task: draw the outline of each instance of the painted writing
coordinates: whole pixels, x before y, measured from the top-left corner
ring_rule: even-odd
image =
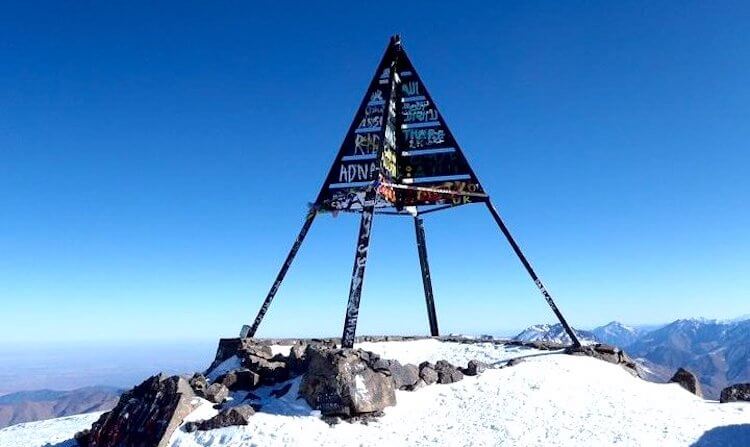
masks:
[[[402,114],[404,123],[424,122],[435,121],[438,119],[438,111],[430,106],[430,102],[426,100],[420,101],[408,102],[403,105],[401,113]]]
[[[445,141],[445,131],[442,129],[405,129],[403,133],[406,142],[410,148],[418,148],[440,144]]]
[[[363,118],[361,120],[357,128],[380,128],[383,123],[383,115],[384,109],[383,105],[368,105],[365,109]]]
[[[409,96],[417,96],[421,95],[419,82],[415,81],[411,81],[402,83],[401,87],[403,95],[408,97]]]
[[[364,155],[376,153],[379,150],[381,141],[380,136],[376,133],[366,133],[362,134],[357,134],[355,138],[354,155]]]
[[[370,161],[372,162],[341,164],[340,167],[338,181],[342,183],[348,183],[372,180],[372,175],[377,171],[378,167],[377,163]]]

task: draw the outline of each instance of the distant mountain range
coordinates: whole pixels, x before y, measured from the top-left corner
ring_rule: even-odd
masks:
[[[649,381],[667,381],[678,368],[683,367],[696,375],[701,383],[705,398],[717,399],[722,388],[735,383],[750,382],[750,319],[737,319],[724,321],[701,319],[683,319],[653,330],[638,329],[615,322],[587,331],[574,329],[584,344],[599,342],[618,346],[624,349],[640,363]],[[523,341],[549,341],[567,344],[571,341],[560,324],[550,325],[543,324],[529,327],[514,338]]]
[[[721,389],[731,384],[742,382],[750,382],[750,320],[721,322],[716,320],[691,319],[689,320],[678,320],[662,328],[645,334],[628,347],[627,351],[636,358],[642,358],[673,370],[682,367],[694,373],[700,380],[705,397],[717,399]]]
[[[43,390],[18,392],[0,396],[0,428],[19,423],[60,417],[89,412],[109,410],[116,405],[122,390],[113,387],[95,386],[66,391]]]
[[[544,324],[540,324],[529,327],[514,337],[515,340],[528,342],[537,341],[553,342],[563,344],[570,344],[572,341],[560,323],[554,325]],[[592,332],[577,329],[573,329],[582,344],[590,344],[600,342]]]

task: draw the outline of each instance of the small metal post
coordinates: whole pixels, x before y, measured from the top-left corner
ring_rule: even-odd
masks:
[[[485,203],[500,229],[505,236],[517,256],[540,291],[562,325],[566,332],[572,340],[573,346],[580,348],[581,344],[576,335],[563,316],[561,312],[554,302],[551,296],[541,281],[524,255],[489,198],[488,198]]]
[[[422,217],[414,216],[414,220],[417,244],[423,283],[426,304],[431,334],[433,336],[439,336],[439,332],[430,273],[427,255],[426,242],[423,221]]]

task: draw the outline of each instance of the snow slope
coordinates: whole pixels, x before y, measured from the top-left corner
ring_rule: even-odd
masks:
[[[296,381],[292,390],[277,406],[255,415],[250,425],[197,433],[175,432],[170,447],[212,447],[321,445],[328,446],[350,445],[481,446],[690,446],[750,446],[750,403],[721,404],[701,400],[674,384],[654,384],[635,378],[619,367],[596,359],[485,344],[471,345],[422,340],[405,342],[365,343],[360,346],[403,362],[433,361],[444,358],[456,364],[463,364],[474,358],[495,363],[513,357],[531,355],[525,362],[509,368],[489,370],[477,377],[469,377],[452,385],[432,385],[414,392],[397,392],[398,405],[387,409],[383,417],[366,425],[343,423],[330,427],[316,416],[304,402],[294,400]],[[88,427],[97,416],[84,415],[16,426],[0,430],[0,447],[34,447],[61,440],[78,430]],[[216,412],[206,403],[195,411],[191,419],[205,418]],[[265,396],[270,390],[259,390],[257,394]]]

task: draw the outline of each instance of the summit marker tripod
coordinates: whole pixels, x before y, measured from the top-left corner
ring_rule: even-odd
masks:
[[[243,326],[240,337],[254,337],[317,214],[345,212],[361,214],[361,218],[341,345],[350,349],[354,342],[374,216],[380,214],[413,217],[431,336],[439,336],[439,331],[427,254],[423,216],[430,213],[473,203],[484,203],[501,231],[575,346],[581,345],[577,336],[566,320],[515,240],[479,181],[402,46],[399,36],[393,35],[319,194],[307,214],[303,225],[252,325]]]

